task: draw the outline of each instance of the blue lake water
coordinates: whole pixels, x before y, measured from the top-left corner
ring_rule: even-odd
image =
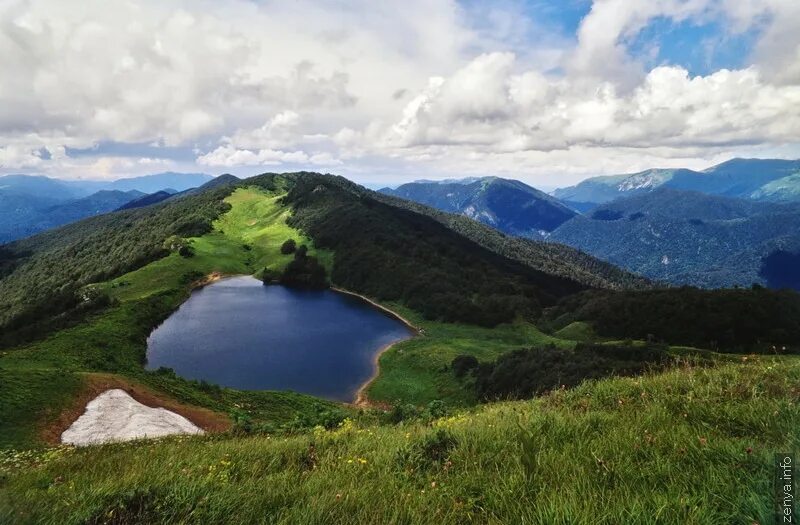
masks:
[[[311,291],[291,289],[280,286],[265,286],[253,277],[235,277],[220,281],[195,291],[188,300],[148,337],[147,368],[169,367],[182,377],[207,381],[221,385],[246,390],[291,390],[334,400],[352,401],[358,389],[374,373],[374,356],[387,344],[411,337],[412,333],[404,324],[356,298],[331,291]]]

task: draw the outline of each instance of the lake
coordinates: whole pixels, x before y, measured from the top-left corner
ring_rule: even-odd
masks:
[[[180,376],[244,390],[291,390],[338,401],[352,401],[361,385],[370,379],[375,370],[374,357],[386,345],[411,337],[413,333],[406,325],[358,298],[328,290],[322,291],[296,290],[277,285],[265,286],[258,280],[249,276],[224,279],[193,292],[190,298],[162,324],[153,331],[148,339],[147,369],[170,367]]]

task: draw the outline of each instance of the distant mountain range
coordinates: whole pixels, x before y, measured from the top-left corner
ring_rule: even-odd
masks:
[[[418,181],[392,189],[381,189],[382,193],[474,219],[510,235],[532,238],[542,238],[567,245],[651,279],[673,284],[687,284],[705,287],[749,286],[753,284],[800,289],[800,161],[784,160],[734,159],[700,172],[684,169],[655,169],[633,174],[591,178],[571,188],[558,189],[551,196],[517,181],[491,177],[441,181]]]
[[[109,181],[67,181],[42,176],[20,175],[9,175],[0,177],[0,244],[4,243],[85,218],[123,208],[138,207],[156,203],[178,193],[210,183],[215,180],[211,175],[167,172],[152,175]]]
[[[674,284],[687,284],[706,287],[748,286],[755,283],[776,287],[791,287],[800,289],[800,263],[793,269],[780,267],[786,258],[800,252],[800,203],[791,204],[758,202],[661,187],[651,192],[616,200],[566,222],[552,233],[549,239],[572,246],[607,261],[650,278]]]
[[[637,173],[590,178],[574,186],[554,190],[553,195],[562,201],[581,211],[585,211],[599,204],[610,202],[621,197],[643,194],[662,187],[700,192],[705,194],[775,202],[795,201],[800,199],[800,160],[760,159],[733,159],[702,171],[695,171],[687,169],[652,169]]]
[[[87,217],[96,215],[114,210],[133,199],[139,198],[144,194],[135,190],[125,192],[114,190],[102,190],[88,196],[79,198],[58,199],[51,197],[23,194],[11,194],[0,190],[0,244],[24,237]]]
[[[460,214],[496,228],[504,233],[529,238],[540,238],[575,216],[577,213],[549,195],[519,181],[492,177],[442,181],[418,181],[402,185],[395,189],[383,188],[380,192],[436,208],[443,211]]]

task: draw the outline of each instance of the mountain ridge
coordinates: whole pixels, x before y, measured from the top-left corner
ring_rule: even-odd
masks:
[[[616,200],[599,206],[585,215],[576,217],[556,229],[548,239],[569,245],[612,263],[654,279],[678,285],[686,284],[707,287],[749,286],[753,284],[772,285],[774,281],[764,276],[771,273],[769,257],[776,252],[800,253],[800,204],[779,204],[726,197],[662,187],[653,191]],[[780,282],[790,282],[795,278],[783,271],[778,276]]]
[[[552,195],[566,202],[603,204],[624,196],[628,196],[647,192],[663,186],[672,188],[723,196],[744,198],[758,200],[792,200],[796,197],[800,197],[800,177],[792,177],[800,172],[800,160],[774,159],[755,159],[735,158],[699,171],[682,168],[668,169],[650,169],[638,173],[592,177],[573,186],[556,189]],[[768,185],[784,178],[784,187],[769,189]]]
[[[498,229],[506,233],[523,237],[538,238],[574,216],[575,212],[551,196],[520,181],[495,177],[484,177],[434,182],[414,182],[402,185],[395,189],[383,188],[380,192],[389,195],[410,200],[433,207],[446,212],[461,214]]]

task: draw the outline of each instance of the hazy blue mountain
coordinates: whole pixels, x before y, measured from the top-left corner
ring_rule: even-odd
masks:
[[[131,178],[121,179],[115,181],[111,184],[111,188],[124,191],[134,189],[146,193],[154,193],[165,188],[171,188],[179,192],[192,188],[198,187],[203,185],[214,179],[211,175],[199,173],[184,173],[167,172]]]
[[[637,173],[595,177],[587,179],[574,186],[555,190],[552,194],[557,198],[566,202],[583,203],[606,203],[622,197],[647,193],[663,185],[671,179],[677,172],[684,173],[699,174],[690,170],[652,169]]]
[[[199,173],[184,173],[166,172],[136,177],[111,180],[62,180],[39,175],[12,175],[0,176],[0,192],[7,194],[22,194],[46,197],[65,200],[87,196],[102,190],[130,191],[134,190],[147,194],[169,189],[174,193],[201,186],[215,179],[211,175]]]
[[[395,189],[385,188],[379,191],[385,194],[409,200],[448,212],[460,214],[494,227],[503,232],[514,235],[532,238],[540,237],[576,215],[576,213],[554,198],[521,182],[494,177],[487,177],[478,179],[467,179],[456,181],[419,181],[402,185]]]
[[[42,176],[38,176],[19,174],[11,175],[0,176],[0,195],[8,196],[13,195],[17,196],[23,195],[52,200],[56,201],[73,199],[83,195],[82,190],[74,188],[68,183],[60,180]]]
[[[796,265],[795,274],[787,270],[794,254],[800,254],[800,204],[779,204],[717,196],[663,187],[651,192],[617,200],[600,206],[583,216],[578,216],[563,224],[550,235],[548,239],[566,244],[650,278],[676,284],[688,284],[706,287],[747,286],[756,283],[779,287],[795,281],[800,275],[800,265]]]
[[[563,201],[574,203],[575,209],[589,209],[594,205],[610,202],[618,198],[647,193],[661,187],[700,192],[706,194],[760,200],[800,200],[800,160],[760,159],[733,159],[702,171],[683,169],[653,169],[638,173],[590,178],[574,186],[555,190],[552,194]]]
[[[752,194],[752,198],[760,200],[781,202],[796,201],[800,201],[800,170],[791,175],[778,179],[772,181],[762,186]]]
[[[88,217],[112,211],[133,199],[141,197],[143,193],[133,190],[125,192],[114,190],[103,190],[85,197],[63,201],[45,196],[43,197],[25,194],[7,194],[0,190],[0,244],[24,237]]]
[[[118,190],[123,191],[136,190],[148,194],[170,188],[178,192],[201,186],[215,178],[210,175],[199,173],[187,173],[166,172],[149,175],[119,179],[111,181],[65,181],[69,186],[88,193],[104,190]]]
[[[147,206],[161,202],[174,196],[176,192],[162,191],[143,195],[127,202],[118,208],[118,210],[132,209]]]
[[[209,175],[197,173],[178,173],[169,172],[137,177],[107,181],[62,180],[36,175],[8,175],[0,177],[0,244],[31,235],[44,230],[95,215],[119,209],[134,200],[142,199],[137,206],[150,204],[207,184],[223,184],[229,182],[231,176],[222,176],[218,180]]]

